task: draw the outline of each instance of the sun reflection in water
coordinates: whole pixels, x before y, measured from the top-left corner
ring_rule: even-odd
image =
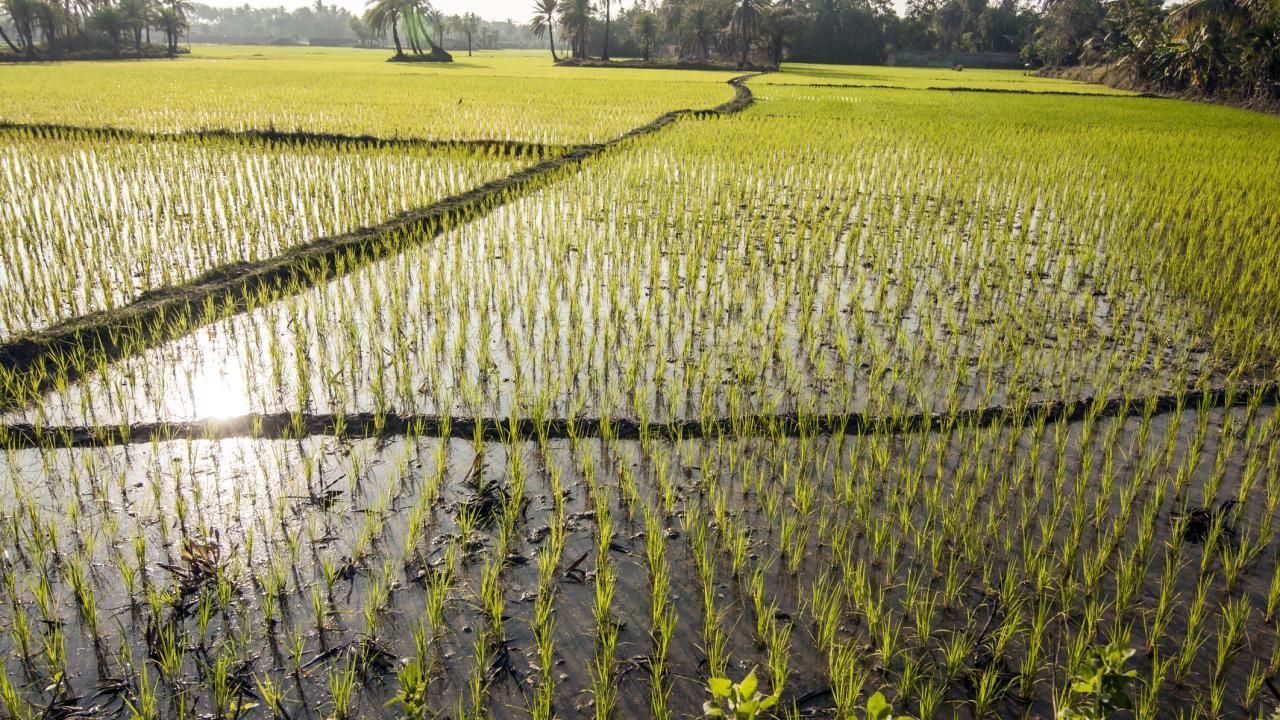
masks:
[[[190,400],[192,406],[188,409],[191,417],[198,419],[235,417],[247,414],[252,410],[249,394],[243,371],[239,363],[233,361],[223,363],[210,360],[201,363],[191,377]]]

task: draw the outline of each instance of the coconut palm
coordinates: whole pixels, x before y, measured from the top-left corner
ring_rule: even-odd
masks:
[[[9,17],[23,49],[29,57],[35,54],[34,34],[37,22],[38,0],[3,0],[3,7],[5,14]],[[13,43],[9,42],[10,46],[17,50]]]
[[[805,18],[789,0],[781,0],[764,8],[761,17],[761,25],[771,63],[776,67],[781,65],[786,47],[803,32],[805,25]]]
[[[592,7],[589,0],[568,0],[561,8],[560,22],[563,33],[570,41],[572,54],[576,57],[587,57],[587,43],[589,38]]]
[[[403,57],[404,54],[397,27],[403,12],[403,0],[369,0],[364,17],[365,24],[379,37],[385,37],[389,29],[392,35],[397,57]]]
[[[135,52],[141,55],[144,30],[151,24],[152,14],[152,9],[148,0],[119,0],[116,7],[122,17],[127,31],[133,35]]]
[[[169,56],[177,55],[178,37],[189,29],[184,15],[170,7],[164,7],[157,14],[157,25],[165,34]]]
[[[90,29],[100,32],[108,37],[112,47],[112,53],[119,56],[122,35],[130,29],[129,21],[119,9],[108,5],[104,5],[96,10],[88,19],[88,25]]]
[[[605,0],[605,14],[604,37],[601,59],[604,61],[610,61],[609,50],[609,44],[611,20],[611,6],[612,0]]]
[[[712,14],[702,2],[690,5],[669,2],[663,5],[663,10],[666,16],[665,26],[668,31],[675,34],[679,43],[679,50],[681,57],[688,57],[695,54],[704,61],[709,57],[710,42],[715,32],[714,22]]]
[[[558,58],[556,54],[554,40],[554,29],[555,15],[558,9],[558,0],[536,0],[533,10],[534,14],[529,23],[528,27],[535,37],[541,38],[544,33],[548,36],[553,62],[557,62]]]
[[[432,24],[435,28],[436,32],[436,41],[442,48],[444,44],[443,25],[444,27],[444,16],[443,12],[428,5],[424,10],[424,15]]]
[[[758,33],[766,3],[762,0],[736,0],[732,16],[728,27],[729,33],[739,41],[741,48],[741,56],[740,65],[746,67],[751,43]]]
[[[632,24],[632,33],[640,42],[644,61],[648,63],[650,59],[652,46],[657,32],[657,22],[653,13],[642,10],[635,15]]]
[[[473,36],[479,25],[479,18],[473,13],[469,12],[455,19],[455,28],[466,36],[467,40],[467,48],[468,56],[472,56],[472,48]]]

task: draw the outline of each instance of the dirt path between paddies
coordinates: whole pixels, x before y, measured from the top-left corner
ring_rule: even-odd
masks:
[[[699,118],[737,114],[754,101],[745,81],[761,73],[748,73],[727,81],[736,91],[733,99],[708,110],[674,110],[606,142],[571,146],[562,153],[465,192],[395,216],[379,224],[315,240],[289,249],[270,259],[251,263],[234,263],[215,268],[186,283],[147,291],[126,306],[70,318],[38,331],[22,334],[0,345],[0,411],[18,409],[36,401],[41,394],[58,385],[76,381],[87,371],[184,335],[201,326],[238,314],[346,273],[472,221],[571,172],[583,162],[625,142],[657,132],[685,116]]]
[[[215,128],[173,132],[152,132],[108,126],[94,127],[47,123],[27,123],[0,121],[0,132],[26,133],[41,139],[69,136],[94,140],[132,142],[188,142],[206,140],[223,140],[235,143],[267,143],[286,146],[303,146],[325,144],[364,148],[385,149],[401,147],[449,150],[463,150],[504,155],[556,155],[572,149],[573,145],[540,143],[506,140],[466,139],[438,139],[329,133],[267,129],[238,130]]]
[[[645,424],[629,419],[576,418],[566,419],[444,417],[440,416],[358,413],[345,415],[293,413],[253,414],[236,417],[190,421],[94,426],[39,426],[28,424],[0,425],[0,445],[11,448],[79,448],[181,440],[220,440],[236,438],[279,440],[324,435],[349,439],[407,436],[473,439],[478,432],[486,441],[503,443],[532,439],[610,438],[635,439],[643,436],[674,440],[729,436],[797,436],[802,434],[847,435],[892,434],[940,431],[955,427],[1025,426],[1039,423],[1076,422],[1092,419],[1150,416],[1194,410],[1271,406],[1280,401],[1280,382],[1271,381],[1224,388],[1196,389],[1139,398],[1085,398],[1001,407],[985,407],[946,413],[921,413],[880,416],[862,413],[753,415],[730,418],[689,419]]]

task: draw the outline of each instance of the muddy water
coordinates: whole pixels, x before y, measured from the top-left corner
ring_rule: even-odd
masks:
[[[1242,641],[1218,675],[1221,717],[1241,716],[1251,667],[1271,665],[1277,630],[1264,617],[1276,557],[1277,437],[1274,411],[1266,407],[1130,418],[1015,431],[1001,428],[894,436],[770,438],[685,442],[584,440],[485,445],[481,479],[511,489],[513,452],[526,477],[525,496],[501,575],[505,642],[492,644],[484,705],[493,717],[524,717],[540,675],[530,626],[547,526],[557,521],[550,473],[559,474],[566,539],[555,577],[555,706],[559,717],[588,717],[594,697],[588,668],[599,650],[593,608],[599,525],[593,483],[608,497],[617,585],[611,615],[618,625],[616,718],[649,713],[651,637],[643,507],[657,511],[671,568],[670,600],[679,618],[668,654],[671,708],[686,717],[705,700],[704,592],[691,546],[692,517],[705,527],[711,546],[713,589],[731,675],[764,664],[748,577],[761,566],[766,597],[792,629],[785,697],[816,716],[833,716],[825,652],[819,648],[813,610],[815,582],[833,568],[844,567],[836,641],[859,647],[866,691],[884,686],[900,709],[916,710],[921,686],[942,685],[943,715],[967,714],[981,673],[994,672],[1006,690],[991,711],[1001,716],[1049,715],[1074,642],[1102,643],[1115,631],[1140,652],[1130,662],[1146,683],[1154,661],[1182,652],[1197,584],[1203,580],[1205,617],[1184,677],[1166,680],[1156,696],[1156,717],[1187,707],[1208,709],[1225,604],[1247,607]],[[331,677],[345,669],[351,642],[367,649],[355,703],[363,717],[396,716],[382,705],[397,691],[393,664],[414,654],[412,632],[428,599],[424,583],[460,536],[457,511],[477,491],[464,482],[476,455],[470,441],[413,438],[345,443],[318,437],[300,441],[163,442],[92,450],[22,450],[5,455],[3,519],[8,601],[0,605],[6,673],[34,701],[52,672],[38,644],[60,627],[67,650],[68,697],[120,710],[111,692],[90,700],[98,684],[144,662],[151,614],[146,593],[189,588],[182,600],[161,601],[159,615],[185,646],[180,676],[158,686],[167,709],[180,689],[190,712],[214,710],[210,667],[225,653],[244,677],[271,677],[288,690],[291,717],[327,717]],[[498,527],[481,525],[460,548],[443,625],[430,631],[430,707],[448,714],[468,698],[476,635],[489,627],[480,606],[483,567],[498,547]],[[1171,517],[1239,498],[1229,517],[1230,538],[1175,540]],[[1017,691],[1017,672],[1032,643],[1026,611],[1047,602],[1053,618],[1039,644],[1044,657],[1026,698]],[[900,639],[892,655],[882,656],[869,607],[854,598],[861,573]],[[189,587],[183,538],[213,547],[217,580]],[[82,567],[98,616],[96,641],[69,578],[71,565]],[[1228,589],[1224,551],[1256,542],[1252,557]],[[1172,610],[1160,637],[1148,637],[1163,583],[1173,585]],[[727,539],[740,531],[749,537],[743,575],[734,578]],[[963,636],[975,641],[954,674],[945,670],[945,647]],[[1133,556],[1140,556],[1133,591],[1118,613],[1112,601]],[[793,570],[782,540],[785,524],[808,530]],[[371,630],[363,612],[376,584],[392,589]],[[923,635],[909,601],[934,597],[933,627]],[[23,661],[14,628],[21,613],[35,640],[29,661]],[[1094,551],[1114,542],[1091,590],[1084,571]],[[274,572],[282,586],[267,622],[263,590]],[[45,618],[35,588],[47,576],[53,602]],[[404,539],[415,507],[421,512],[418,539],[408,548]],[[1104,603],[1096,625],[1083,625],[1090,599]],[[817,495],[809,515],[796,502],[810,487]],[[317,627],[312,595],[323,598],[325,621]],[[635,502],[624,489],[623,471],[636,478]],[[990,650],[1001,628],[1010,635],[997,654]],[[1052,572],[1047,578],[1032,570],[1042,560]],[[902,689],[910,665],[919,681]],[[200,603],[212,608],[201,632]],[[300,637],[300,663],[288,648]]]
[[[1200,335],[1202,310],[1148,282],[1138,290],[1099,253],[1086,253],[1039,203],[1008,212],[920,195],[854,193],[822,213],[821,229],[805,229],[805,209],[821,201],[796,192],[759,214],[696,205],[667,214],[660,194],[610,215],[562,189],[537,194],[421,247],[271,306],[221,322],[92,375],[8,420],[58,425],[115,425],[280,412],[505,415],[602,415],[660,420],[754,412],[921,412],[1105,395],[1156,394],[1215,377],[1219,364]],[[641,192],[648,163],[636,163],[621,179],[588,170],[588,183],[620,183],[619,197]],[[982,258],[982,278],[958,274],[974,258]],[[684,240],[711,234],[702,247]],[[719,184],[713,167],[701,182]],[[795,251],[802,244],[816,244],[811,254]]]

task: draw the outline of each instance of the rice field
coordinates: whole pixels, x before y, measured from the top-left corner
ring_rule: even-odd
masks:
[[[864,68],[791,67],[744,81],[755,102],[665,121],[604,148],[269,141],[257,137],[5,131],[0,179],[25,191],[1,208],[5,253],[27,267],[4,282],[12,341],[0,377],[0,716],[167,718],[691,718],[744,678],[764,717],[876,718],[880,703],[913,718],[1268,718],[1280,703],[1280,420],[1274,358],[1280,350],[1280,120],[1244,111],[1150,98],[1057,93],[1059,82],[994,71],[974,77],[976,92],[935,91],[931,77],[872,89],[787,81],[787,74],[859,74]],[[324,256],[317,267],[245,289],[231,278],[187,305],[135,324],[130,307],[220,267],[249,268],[311,241],[364,227],[379,253]],[[615,113],[707,110],[735,94],[716,73],[637,71],[637,82],[682,88]],[[456,215],[378,224],[521,172],[524,179]],[[560,69],[527,72],[518,82],[556,106]],[[106,327],[27,347],[44,323],[91,328]],[[325,130],[389,138],[395,126],[353,123]],[[546,137],[573,138],[580,117],[546,110],[566,123]]]
[[[364,148],[351,144],[317,143],[302,147],[221,139],[179,139],[141,144],[76,132],[0,131],[0,189],[5,199],[0,208],[0,297],[9,311],[0,321],[0,338],[42,328],[63,319],[125,305],[143,292],[184,282],[218,266],[269,259],[293,245],[371,225],[504,176],[540,157],[542,149],[525,152],[403,146]]]
[[[190,57],[174,63],[125,64],[109,62],[0,67],[0,87],[6,87],[7,102],[0,109],[0,122],[124,128],[154,132],[173,132],[197,129],[260,129],[439,140],[517,140],[548,144],[603,142],[670,110],[712,107],[734,96],[725,83],[733,73],[707,72],[679,78],[659,70],[637,70],[620,74],[605,68],[554,68],[545,52],[486,53],[444,64],[386,63],[386,51],[336,48],[227,47],[194,45]]]
[[[1037,93],[1042,94],[1081,94],[1117,96],[1128,96],[1134,93],[1105,86],[1060,79],[1040,77],[1028,72],[974,68],[959,69],[894,66],[851,66],[802,63],[786,63],[779,72],[769,74],[754,81],[757,85],[800,85],[850,87],[882,87],[912,89],[988,90],[999,92]]]

